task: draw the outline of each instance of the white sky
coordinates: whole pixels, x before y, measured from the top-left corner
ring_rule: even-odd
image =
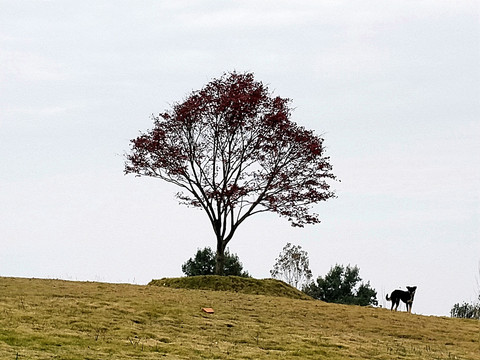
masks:
[[[380,304],[386,305],[385,294],[408,285],[419,286],[412,311],[423,314],[448,315],[453,303],[475,300],[479,293],[480,229],[480,23],[478,2],[457,0],[327,1],[38,1],[0,0],[0,276],[41,277],[145,284],[153,278],[181,276],[181,265],[200,248],[216,244],[205,213],[176,204],[174,187],[158,180],[123,175],[123,153],[129,149],[129,140],[151,127],[150,114],[163,111],[171,104],[226,71],[251,71],[278,95],[293,99],[293,121],[324,135],[335,173],[343,182],[333,184],[339,198],[316,206],[323,223],[301,229],[291,228],[288,222],[272,214],[259,215],[244,223],[230,245],[230,250],[238,254],[246,270],[256,278],[267,278],[277,256],[287,242],[302,246],[309,254],[313,276],[324,276],[335,263],[359,265],[361,277],[377,290]]]

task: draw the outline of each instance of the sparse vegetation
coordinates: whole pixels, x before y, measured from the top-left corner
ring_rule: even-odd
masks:
[[[63,359],[113,359],[117,360],[136,359],[269,359],[273,358],[300,359],[435,359],[480,359],[480,323],[476,320],[421,316],[375,308],[332,304],[314,300],[303,300],[284,297],[246,294],[238,292],[178,289],[166,286],[147,286],[51,280],[0,278],[0,359]],[[214,315],[201,312],[201,307],[211,307],[216,311]],[[254,279],[237,278],[246,282]]]
[[[282,250],[282,251],[277,258],[273,268],[270,272],[272,278],[274,278],[286,281],[290,285],[300,289],[309,282],[312,276],[312,273],[309,267],[309,262],[308,253],[301,248],[301,246],[292,245],[291,243],[287,243]]]

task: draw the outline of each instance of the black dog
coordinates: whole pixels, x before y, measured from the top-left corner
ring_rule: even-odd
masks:
[[[398,290],[399,289],[395,290],[391,293],[390,299],[387,293],[386,298],[387,301],[392,301],[391,311],[392,309],[392,312],[395,305],[395,310],[396,312],[400,302],[401,299],[404,303],[405,303],[407,308],[407,312],[411,313],[412,305],[417,287],[415,286],[411,287],[407,286],[408,291]]]

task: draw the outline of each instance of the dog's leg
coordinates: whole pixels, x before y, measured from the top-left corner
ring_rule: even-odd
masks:
[[[391,310],[392,311],[394,310],[394,306],[395,307],[395,311],[396,311],[396,307],[395,306],[399,306],[398,305],[395,298],[393,298],[391,299],[392,303]]]

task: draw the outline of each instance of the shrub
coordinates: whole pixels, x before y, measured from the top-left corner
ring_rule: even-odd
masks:
[[[182,265],[182,272],[187,276],[210,275],[214,275],[215,271],[216,259],[215,254],[211,248],[207,247],[202,250],[199,249],[193,258],[191,258]],[[230,254],[227,248],[225,252],[224,275],[227,276],[234,276],[249,277],[249,273],[243,270],[243,266],[236,254]]]
[[[336,264],[324,278],[320,277],[317,278],[317,283],[313,282],[303,288],[303,291],[308,295],[314,298],[327,302],[343,304],[347,304],[365,306],[378,304],[376,297],[376,291],[370,287],[370,283],[361,283],[357,288],[357,284],[362,280],[359,276],[359,268],[356,266],[352,267],[348,266],[346,267]]]
[[[472,304],[464,302],[463,304],[458,303],[453,306],[450,312],[451,316],[452,317],[459,318],[476,319],[480,319],[480,303],[474,304],[472,302]]]

